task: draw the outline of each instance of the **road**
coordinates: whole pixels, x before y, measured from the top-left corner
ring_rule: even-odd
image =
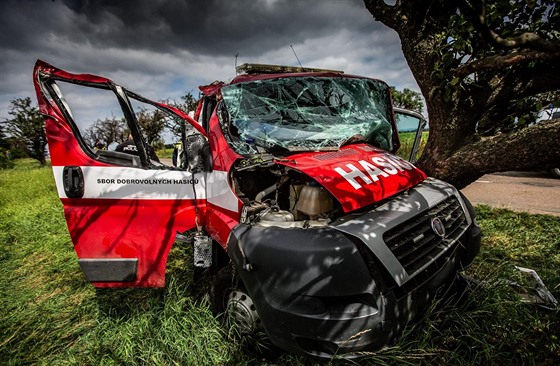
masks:
[[[560,179],[554,178],[545,172],[505,172],[485,175],[462,190],[462,191],[473,204],[486,204],[495,207],[499,207],[519,211],[560,216]]]

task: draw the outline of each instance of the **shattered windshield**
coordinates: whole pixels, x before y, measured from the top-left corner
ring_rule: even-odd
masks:
[[[222,95],[229,117],[229,124],[226,124],[231,145],[238,153],[248,154],[274,150],[299,151],[310,150],[337,149],[351,138],[363,140],[386,150],[392,150],[392,128],[390,120],[390,102],[386,84],[374,80],[343,77],[287,77],[234,84],[222,88]]]

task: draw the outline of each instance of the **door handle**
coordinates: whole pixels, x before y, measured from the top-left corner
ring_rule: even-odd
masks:
[[[65,193],[67,197],[72,198],[82,198],[84,194],[84,183],[83,172],[79,166],[65,166],[63,169],[63,184]]]

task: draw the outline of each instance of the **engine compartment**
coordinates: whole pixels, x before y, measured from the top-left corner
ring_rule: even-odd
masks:
[[[230,181],[234,191],[244,204],[241,216],[240,222],[257,225],[291,227],[301,227],[324,226],[343,213],[340,203],[328,191],[312,178],[295,169],[277,164],[278,159],[271,155],[264,156],[259,155],[239,160],[231,171]]]

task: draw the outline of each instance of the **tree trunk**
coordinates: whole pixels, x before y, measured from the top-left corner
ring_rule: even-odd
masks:
[[[447,26],[449,18],[458,12],[456,1],[430,0],[397,0],[394,6],[386,5],[383,0],[363,0],[366,6],[376,19],[397,31],[401,40],[403,53],[426,101],[430,132],[427,145],[417,165],[429,175],[442,179],[462,188],[487,173],[510,170],[527,170],[551,167],[560,162],[560,145],[555,137],[560,135],[560,121],[556,120],[539,123],[512,133],[483,137],[477,134],[477,124],[484,120],[486,112],[501,103],[557,88],[560,84],[560,67],[557,61],[546,61],[544,68],[498,68],[473,84],[451,89],[449,81],[455,76],[456,69],[448,67],[443,78],[434,73],[437,64],[441,64],[442,55],[438,50],[447,37],[444,32]]]

